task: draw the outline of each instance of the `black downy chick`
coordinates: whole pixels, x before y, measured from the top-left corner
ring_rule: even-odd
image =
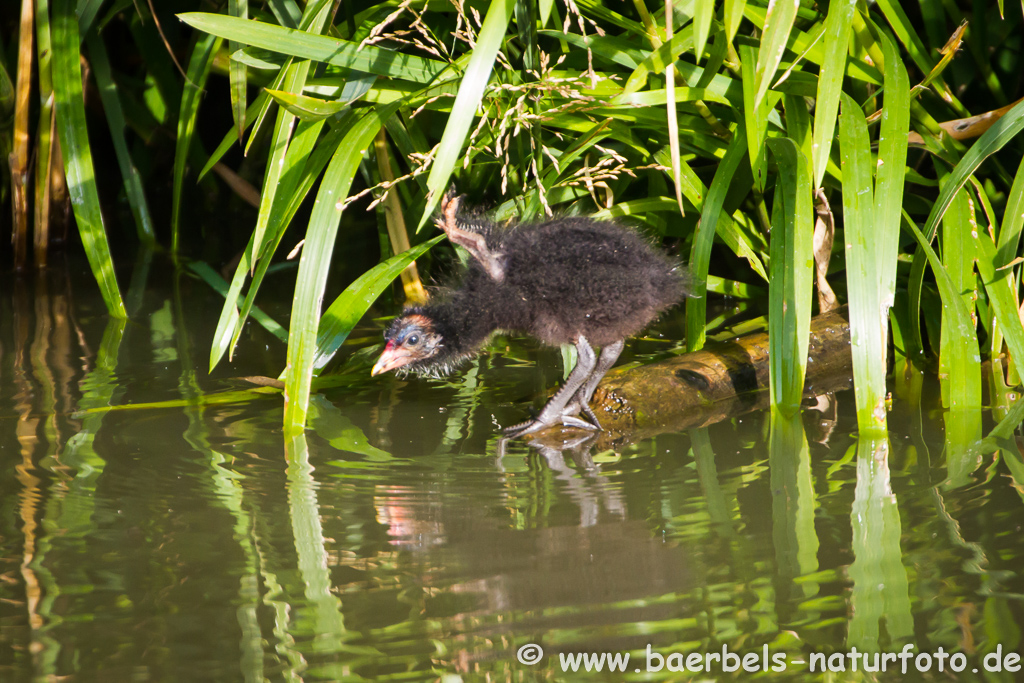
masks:
[[[460,286],[426,305],[408,309],[385,331],[386,347],[372,370],[372,376],[392,370],[435,376],[448,373],[479,350],[496,331],[526,333],[551,346],[573,343],[578,351],[578,362],[563,386],[534,419],[505,429],[506,437],[521,436],[558,423],[593,430],[602,429],[589,403],[599,381],[616,361],[627,338],[637,333],[687,293],[684,269],[632,231],[615,224],[582,217],[566,217],[539,224],[505,227],[458,213],[461,198],[448,195],[442,200],[438,226],[445,231],[450,241],[467,249],[472,256]],[[582,411],[591,422],[575,417]],[[602,347],[599,358],[591,345]]]

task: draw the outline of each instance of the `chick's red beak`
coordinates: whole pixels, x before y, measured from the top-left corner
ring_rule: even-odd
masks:
[[[378,359],[371,371],[371,376],[375,376],[404,366],[412,362],[416,359],[410,350],[402,346],[397,345],[394,341],[388,341],[384,350]]]

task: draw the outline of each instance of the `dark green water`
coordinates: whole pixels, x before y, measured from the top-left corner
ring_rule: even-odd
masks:
[[[121,274],[133,318],[124,325],[109,321],[87,274],[55,272],[40,280],[3,276],[0,317],[0,681],[255,681],[786,680],[1021,680],[1021,673],[973,673],[998,646],[1003,657],[1022,651],[1024,471],[1019,438],[982,442],[1003,413],[949,417],[939,409],[939,385],[916,376],[896,384],[889,442],[857,441],[851,391],[824,398],[796,422],[771,426],[768,414],[754,413],[689,433],[664,434],[606,452],[543,452],[516,441],[499,448],[497,426],[515,423],[560,377],[557,353],[509,339],[447,382],[368,377],[370,350],[357,353],[353,371],[314,399],[310,428],[303,439],[282,438],[280,395],[255,392],[237,376],[279,374],[284,344],[250,323],[235,360],[207,373],[209,343],[222,300],[188,273],[140,263]],[[850,672],[849,649],[893,654],[910,645],[912,654],[962,653],[965,671],[940,673],[934,656],[927,674],[890,659],[887,673]],[[624,673],[564,671],[563,659],[578,653],[631,655]],[[708,671],[669,671],[726,647],[754,671],[726,671],[740,660],[711,661]],[[672,342],[637,341],[629,353],[640,360],[672,350]],[[814,653],[845,663],[845,673],[810,673]],[[266,311],[287,326],[288,286]],[[355,348],[378,338],[370,325],[353,335]],[[529,643],[544,648],[538,664],[520,664],[531,652]],[[669,319],[658,329],[673,334],[679,323]]]

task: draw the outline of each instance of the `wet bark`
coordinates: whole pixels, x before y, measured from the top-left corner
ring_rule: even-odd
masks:
[[[613,447],[617,442],[630,441],[657,433],[702,427],[741,414],[767,407],[769,402],[768,334],[757,333],[720,343],[709,343],[704,349],[663,361],[608,374],[597,389],[591,404],[605,431],[599,434],[597,446]],[[810,396],[853,386],[848,309],[844,307],[816,317],[811,322],[809,354],[804,392]],[[580,436],[579,430],[557,427],[538,433],[534,440],[551,446],[570,435]]]

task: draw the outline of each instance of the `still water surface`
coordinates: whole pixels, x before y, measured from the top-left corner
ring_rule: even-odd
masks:
[[[498,425],[513,424],[560,379],[557,353],[517,340],[501,340],[480,360],[446,382],[368,377],[379,329],[369,324],[351,337],[354,354],[336,385],[316,395],[306,437],[284,440],[280,395],[237,378],[280,373],[285,347],[257,325],[247,328],[235,359],[208,374],[208,348],[222,300],[191,273],[142,261],[123,275],[131,318],[124,326],[108,319],[87,275],[52,272],[40,280],[4,277],[0,311],[0,681],[280,681],[781,680],[1020,680],[1021,673],[976,673],[988,652],[1021,653],[1024,546],[1020,440],[980,441],[1004,413],[950,417],[939,408],[938,385],[914,376],[896,383],[889,442],[856,440],[852,391],[822,398],[793,423],[771,425],[767,414],[751,413],[701,430],[664,434],[602,452],[537,450],[521,442],[498,443]],[[866,673],[812,674],[808,669],[813,652],[841,663],[847,651],[897,652],[909,644],[915,653],[962,652],[968,665],[963,673],[918,672]],[[563,658],[578,653],[631,655],[625,673],[563,671]],[[709,671],[670,671],[723,648],[749,659],[751,671],[724,672],[721,659]],[[656,337],[679,326],[670,319],[630,350],[635,361],[670,353],[675,345]],[[786,671],[764,671],[763,653],[783,656]],[[266,311],[286,326],[288,301],[283,297]]]

